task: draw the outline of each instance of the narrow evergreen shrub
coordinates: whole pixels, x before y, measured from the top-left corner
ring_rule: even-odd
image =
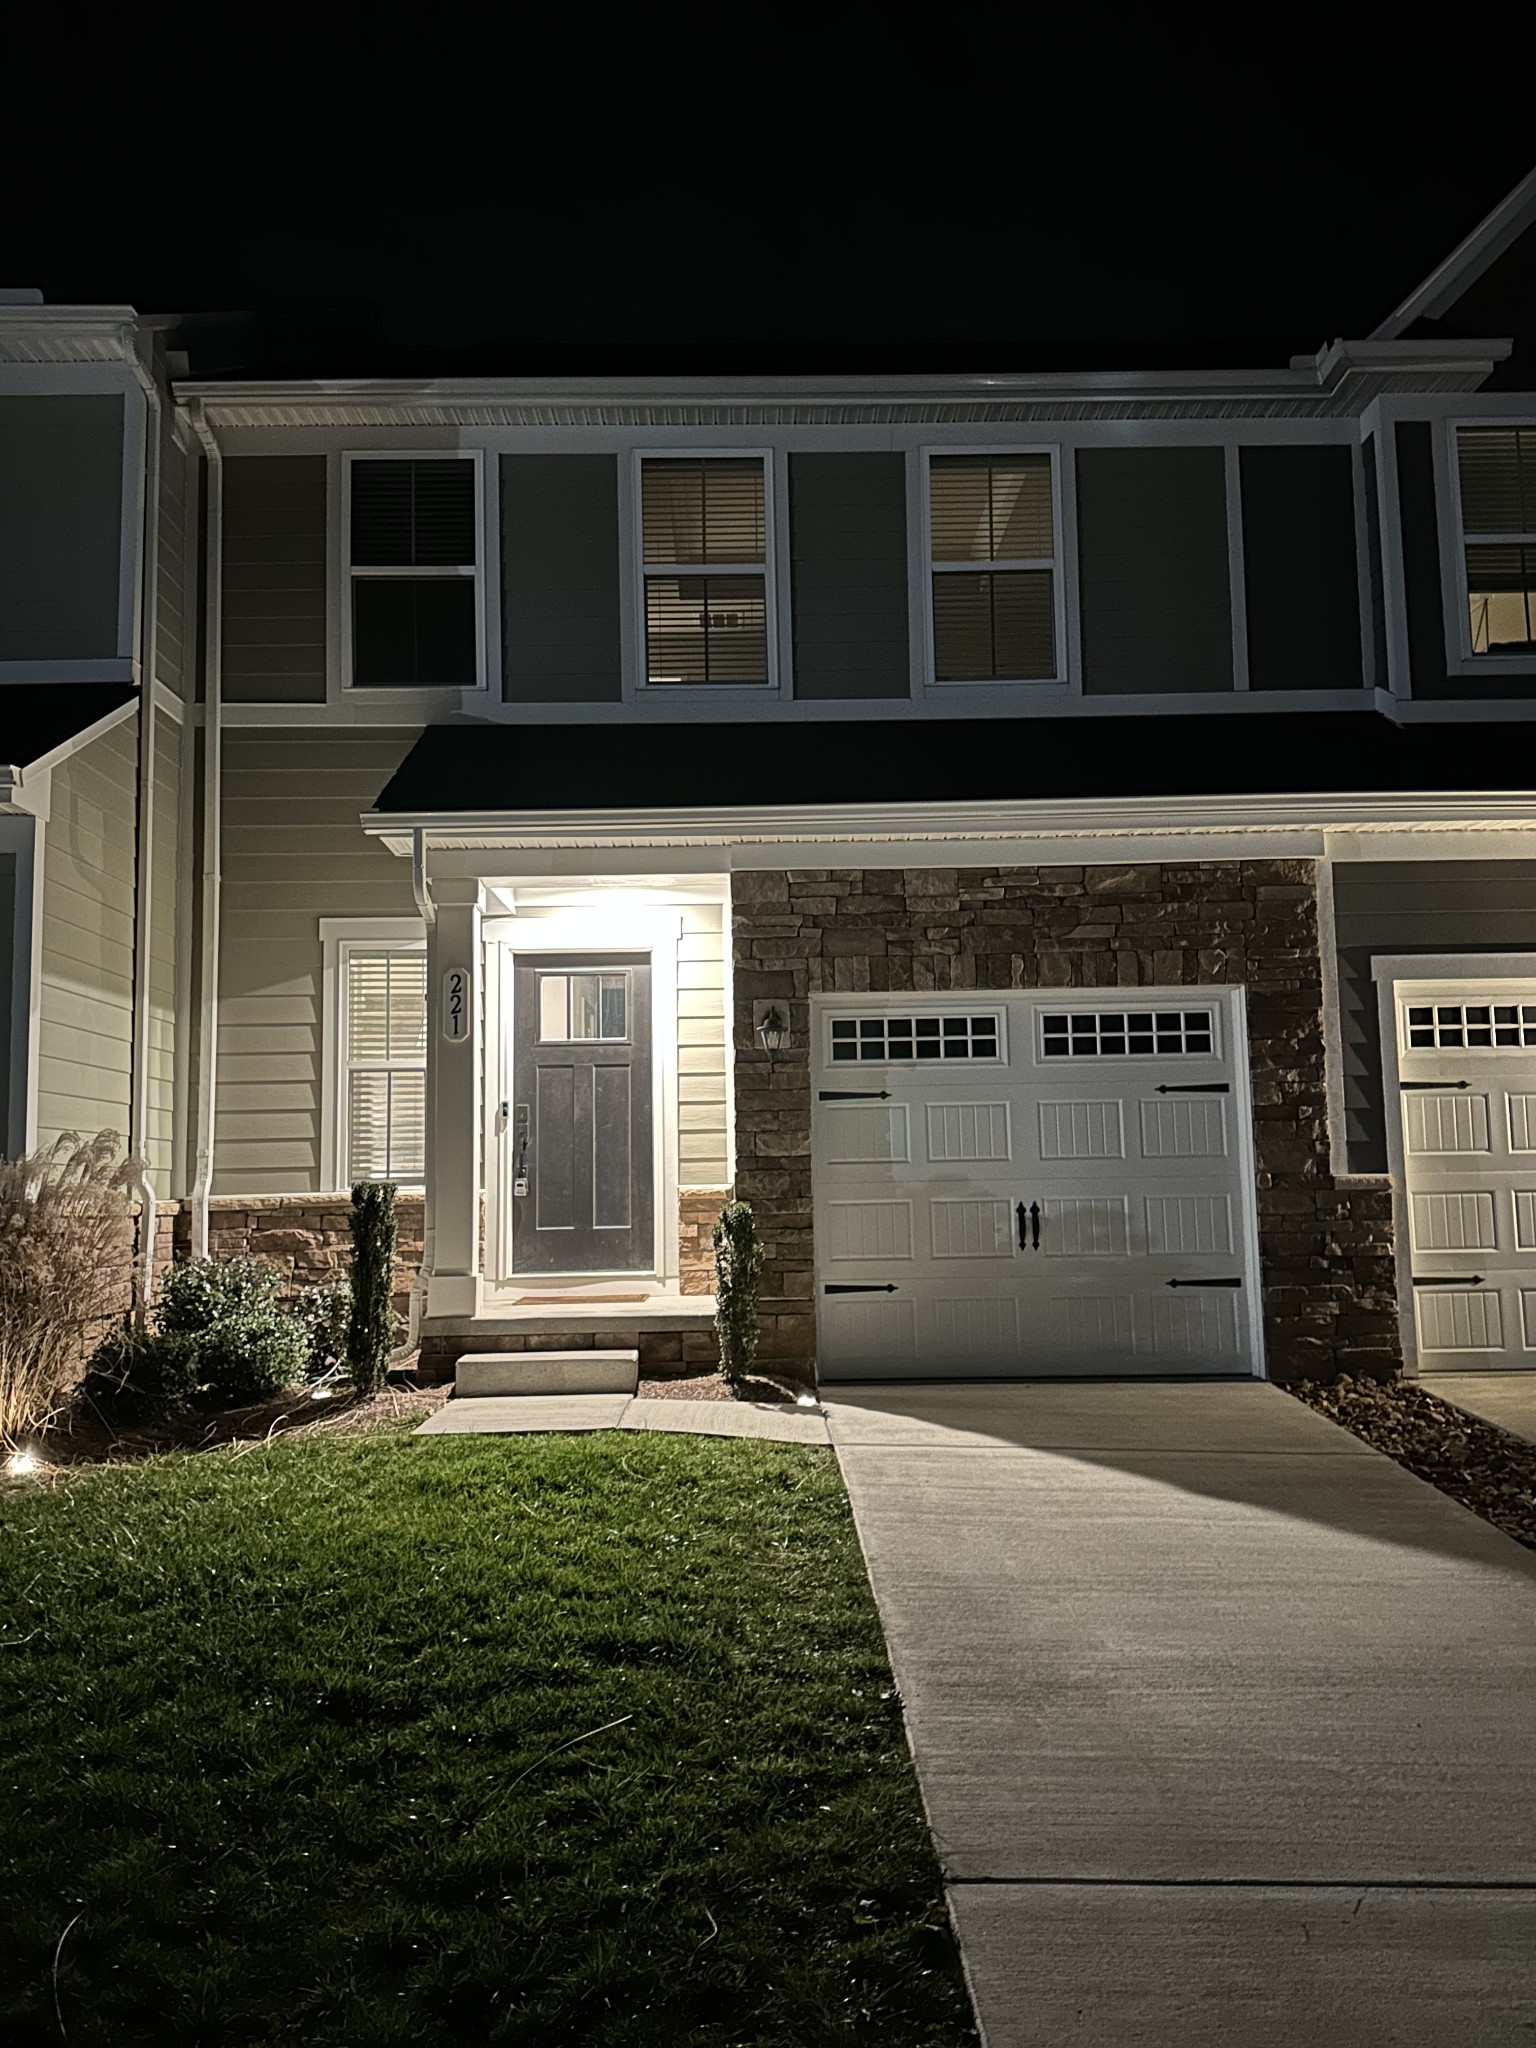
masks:
[[[368,1397],[383,1387],[397,1324],[392,1305],[397,1230],[394,1183],[364,1180],[351,1187],[353,1252],[351,1280],[351,1307],[347,1339],[347,1364],[358,1396]]]
[[[734,1200],[723,1209],[712,1233],[716,1270],[716,1323],[722,1373],[733,1388],[739,1387],[751,1374],[758,1343],[757,1299],[764,1249],[756,1233],[750,1204]]]
[[[109,1421],[126,1423],[147,1420],[160,1420],[183,1412],[191,1405],[202,1377],[201,1338],[187,1333],[166,1334],[134,1330],[107,1338],[96,1349],[88,1362],[81,1389],[84,1398]]]

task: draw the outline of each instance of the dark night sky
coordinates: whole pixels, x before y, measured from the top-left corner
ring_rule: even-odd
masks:
[[[980,66],[961,105],[953,81],[913,74],[899,92],[842,74],[795,101],[647,89],[573,99],[535,75],[494,105],[466,92],[363,96],[382,118],[341,129],[321,96],[248,115],[230,104],[134,153],[106,132],[75,150],[84,175],[37,180],[0,235],[0,278],[61,301],[130,302],[146,313],[184,312],[194,374],[397,375],[658,371],[1004,370],[1277,364],[1334,336],[1366,333],[1531,166],[1536,147],[1470,95],[1460,105],[1427,74],[1422,92],[1394,97],[1349,75],[1328,91],[1207,58],[1181,84],[1105,100],[1073,70],[1040,93]]]

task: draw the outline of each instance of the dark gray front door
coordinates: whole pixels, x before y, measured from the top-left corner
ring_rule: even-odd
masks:
[[[517,1274],[654,1271],[653,1142],[649,958],[617,953],[596,956],[518,955],[514,967],[514,1090],[508,1132],[512,1146],[513,1273]]]

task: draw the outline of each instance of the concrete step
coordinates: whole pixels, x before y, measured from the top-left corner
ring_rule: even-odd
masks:
[[[465,1353],[455,1362],[455,1398],[565,1394],[635,1394],[638,1382],[638,1351],[633,1349]]]

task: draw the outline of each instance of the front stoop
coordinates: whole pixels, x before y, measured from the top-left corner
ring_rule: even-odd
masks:
[[[638,1349],[578,1349],[512,1352],[491,1351],[462,1353],[455,1363],[454,1399],[556,1395],[633,1395],[638,1387],[639,1359]]]
[[[518,1356],[556,1352],[590,1354],[616,1349],[635,1351],[646,1377],[669,1377],[712,1370],[718,1360],[714,1297],[655,1294],[639,1302],[608,1301],[595,1289],[590,1301],[573,1300],[563,1305],[512,1302],[490,1303],[481,1315],[472,1317],[429,1317],[423,1321],[417,1375],[425,1385],[455,1380],[459,1360],[465,1356]]]

